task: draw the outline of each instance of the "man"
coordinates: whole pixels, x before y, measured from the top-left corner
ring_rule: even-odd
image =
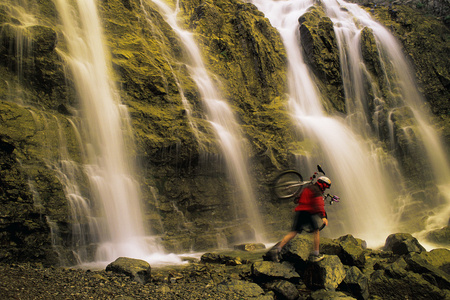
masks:
[[[327,226],[328,224],[327,216],[325,209],[323,195],[324,191],[331,186],[331,182],[329,178],[321,175],[316,182],[305,187],[298,198],[298,204],[295,210],[295,214],[292,229],[273,250],[272,255],[273,260],[278,261],[278,256],[282,248],[299,233],[308,228],[313,232],[313,249],[310,255],[309,259],[314,262],[318,262],[324,258],[323,254],[320,254],[319,250],[320,242],[320,236],[319,232],[322,226]]]

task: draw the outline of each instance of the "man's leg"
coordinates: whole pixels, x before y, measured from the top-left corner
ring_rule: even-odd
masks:
[[[313,233],[313,250],[315,254],[317,254],[319,253],[320,243],[320,234],[319,230],[315,230]]]
[[[310,260],[314,262],[317,262],[323,259],[324,257],[324,256],[320,254],[319,249],[320,251],[320,235],[319,230],[315,230],[313,233],[313,250],[310,256]]]
[[[270,252],[272,256],[272,261],[279,262],[279,253],[280,253],[282,248],[292,239],[297,235],[297,232],[295,231],[291,231],[283,238],[281,242],[274,246]]]
[[[297,233],[296,231],[292,231],[288,233],[282,240],[277,247],[281,250],[287,243],[297,235]]]

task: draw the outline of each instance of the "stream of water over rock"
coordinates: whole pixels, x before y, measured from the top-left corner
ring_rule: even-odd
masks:
[[[372,78],[367,78],[365,73],[366,67],[362,57],[360,44],[361,32],[365,27],[370,28],[376,39],[378,51],[385,56],[379,58],[385,66],[384,75],[390,88],[399,94],[399,106],[406,106],[412,110],[420,130],[419,136],[427,151],[423,155],[427,156],[434,171],[436,180],[448,202],[436,207],[435,216],[430,222],[430,227],[437,228],[445,225],[449,214],[448,188],[450,184],[449,168],[445,153],[437,135],[427,122],[423,112],[423,102],[413,80],[413,73],[393,36],[382,26],[373,20],[369,14],[357,5],[335,0],[323,1],[327,16],[332,20],[339,47],[348,118],[327,115],[321,103],[321,94],[312,76],[312,72],[304,60],[299,28],[299,18],[314,5],[315,1],[276,1],[254,0],[252,2],[261,10],[281,34],[288,54],[290,102],[293,117],[304,135],[319,145],[321,155],[311,153],[311,157],[323,161],[330,174],[334,189],[343,199],[339,209],[330,208],[330,231],[333,236],[350,233],[365,239],[372,245],[381,245],[387,235],[398,229],[398,220],[403,206],[411,200],[402,175],[397,166],[397,161],[377,144],[377,131],[371,131],[371,119],[377,119],[379,111],[375,111],[375,115],[367,115],[368,95],[363,85],[366,79],[376,85]],[[304,169],[308,169],[308,165],[300,165]],[[378,121],[389,123],[389,119]]]

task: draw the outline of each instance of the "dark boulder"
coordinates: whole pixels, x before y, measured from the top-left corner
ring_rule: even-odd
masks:
[[[226,255],[214,253],[206,253],[201,256],[201,261],[205,263],[214,263],[221,264],[230,265],[234,266],[243,264],[248,262],[242,259],[238,257],[234,257]]]
[[[340,261],[339,257],[335,256],[330,256],[326,255],[324,259],[316,263],[309,262],[304,274],[303,279],[305,283],[309,288],[314,289],[323,289],[327,290],[334,291],[344,279],[346,275],[346,272],[344,266]]]
[[[391,251],[395,254],[400,255],[407,254],[413,252],[420,253],[427,250],[418,242],[418,240],[410,234],[406,233],[395,233],[397,234],[392,234],[388,236],[385,243],[384,250]]]
[[[347,292],[351,294],[356,298],[365,300],[369,298],[369,281],[368,277],[361,272],[357,267],[353,266],[347,269],[345,278],[343,282],[339,285],[339,289],[343,291]]]
[[[264,290],[260,286],[255,283],[239,280],[231,280],[222,282],[217,285],[217,289],[222,292],[227,292],[238,295],[244,299],[273,299],[273,297],[268,296],[264,296]]]
[[[359,241],[351,235],[347,235],[339,238],[338,240],[342,250],[341,254],[339,256],[343,263],[347,265],[352,266],[363,267],[366,261],[365,257],[365,253],[364,251],[366,243],[363,241]]]
[[[274,292],[276,296],[276,299],[295,300],[299,299],[300,294],[299,293],[299,292],[294,284],[288,281],[282,280],[278,280],[270,282],[266,286],[266,288]]]
[[[252,270],[252,274],[255,278],[255,281],[264,282],[278,279],[282,279],[291,281],[295,282],[301,279],[299,275],[290,264],[286,263],[281,263],[283,264],[267,261],[258,261],[253,264],[251,270]]]
[[[151,268],[148,262],[138,259],[129,258],[125,257],[120,257],[106,267],[106,271],[111,271],[117,273],[124,274],[128,276],[133,280],[138,282],[144,284],[150,281],[151,277]]]
[[[431,264],[420,255],[421,254],[413,253],[411,255],[406,257],[405,260],[408,265],[408,270],[420,274],[428,281],[436,286],[441,289],[445,289],[450,290],[450,275]]]

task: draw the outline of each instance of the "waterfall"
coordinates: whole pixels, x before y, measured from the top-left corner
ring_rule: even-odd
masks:
[[[368,107],[367,99],[362,93],[363,89],[361,67],[364,63],[360,51],[360,47],[348,47],[344,45],[358,45],[360,41],[360,33],[363,28],[370,28],[375,38],[380,61],[384,67],[385,73],[385,80],[391,94],[400,94],[395,99],[398,107],[405,106],[413,112],[418,131],[418,138],[416,142],[422,144],[426,152],[422,154],[428,161],[434,175],[434,180],[445,200],[444,204],[432,209],[435,215],[428,220],[427,230],[439,228],[447,224],[450,213],[450,165],[439,137],[427,120],[430,118],[423,99],[416,86],[413,69],[409,65],[398,42],[386,28],[371,18],[370,14],[355,4],[347,3],[343,1],[324,1],[327,13],[335,25],[334,29],[338,38],[341,56],[351,57],[353,61],[349,66],[349,76],[350,80],[343,83],[347,86],[346,90],[350,90],[349,86],[358,91],[359,95],[348,95],[347,99],[354,99],[359,102],[355,106]],[[391,132],[390,141],[395,140]]]
[[[420,111],[423,110],[423,101],[414,85],[413,74],[400,50],[398,43],[385,28],[371,19],[370,15],[355,4],[348,4],[342,1],[323,1],[327,14],[333,22],[340,50],[341,65],[348,111],[350,116],[347,120],[324,115],[320,102],[320,94],[303,59],[302,49],[299,41],[298,20],[314,3],[313,1],[272,1],[254,0],[252,1],[281,33],[288,54],[289,71],[290,108],[293,112],[293,116],[305,136],[315,141],[321,149],[325,168],[331,168],[330,177],[343,200],[340,209],[330,210],[330,230],[333,234],[348,232],[364,238],[369,242],[381,244],[387,235],[397,228],[397,220],[408,197],[405,193],[405,184],[396,162],[392,157],[373,142],[376,138],[370,132],[370,119],[379,119],[379,111],[375,110],[373,117],[367,115],[368,100],[363,87],[363,79],[366,73],[360,49],[360,34],[365,25],[374,32],[380,50],[388,59],[379,58],[382,62],[395,72],[396,83],[385,73],[385,79],[391,88],[398,82],[403,103],[413,111],[431,164],[435,170],[437,185],[448,198],[449,170],[444,151],[435,132]],[[440,221],[441,226],[446,225],[443,219],[448,218],[449,204],[432,219]],[[385,120],[391,135],[393,131],[391,121]],[[372,83],[376,98],[376,86]],[[392,135],[389,140],[394,141]]]
[[[8,10],[8,14],[20,21],[20,24],[8,24],[8,27],[5,26],[0,33],[0,38],[2,38],[3,32],[5,29],[7,31],[12,29],[15,33],[15,44],[8,49],[15,52],[13,54],[16,58],[15,66],[8,66],[17,71],[17,80],[12,80],[9,82],[7,78],[5,81],[8,87],[8,100],[22,105],[24,104],[26,96],[21,86],[24,76],[24,70],[27,66],[27,60],[29,61],[32,56],[31,49],[32,51],[32,41],[27,31],[27,27],[29,27],[37,24],[38,22],[35,17],[30,11],[34,10],[34,3],[23,3],[22,1],[12,0],[0,0],[0,4],[6,4],[3,7]]]
[[[395,226],[395,218],[391,199],[396,196],[394,191],[389,185],[389,172],[385,171],[385,164],[376,153],[380,150],[373,143],[358,136],[342,119],[325,115],[320,99],[321,95],[304,60],[301,46],[299,41],[298,18],[302,15],[313,5],[313,1],[272,1],[254,0],[253,2],[280,32],[288,55],[289,71],[289,105],[293,117],[300,131],[308,138],[312,140],[319,146],[321,155],[311,154],[312,158],[319,160],[333,182],[332,192],[336,193],[343,199],[338,207],[327,207],[330,223],[328,230],[331,235],[337,235],[350,233],[365,239],[370,244],[381,244]]]
[[[231,178],[233,182],[238,189],[241,203],[236,203],[235,206],[239,214],[244,213],[250,224],[256,232],[256,240],[261,242],[263,233],[263,224],[255,201],[255,197],[248,171],[248,166],[243,145],[244,140],[238,123],[231,108],[221,97],[219,92],[216,88],[216,83],[211,78],[203,62],[201,53],[193,37],[193,34],[181,28],[177,23],[178,9],[178,1],[175,9],[173,10],[163,2],[158,0],[152,0],[160,9],[166,21],[181,39],[191,60],[188,68],[194,81],[197,85],[206,111],[207,118],[214,130],[222,150],[223,155]],[[244,208],[242,211],[240,207]]]
[[[88,177],[91,189],[90,210],[100,211],[101,225],[91,232],[98,235],[90,238],[94,241],[98,241],[96,256],[96,261],[112,261],[121,256],[142,258],[159,249],[157,244],[148,245],[140,205],[140,189],[133,175],[133,163],[127,155],[132,145],[127,144],[126,134],[132,136],[132,132],[126,132],[128,120],[127,111],[124,105],[120,104],[120,100],[109,77],[109,70],[103,44],[103,36],[94,0],[78,0],[74,3],[66,0],[54,0],[57,9],[62,23],[62,30],[66,40],[68,52],[58,49],[59,53],[67,62],[75,84],[81,104],[82,125],[81,132],[84,136],[86,159],[84,170]],[[74,209],[72,213],[77,214],[79,209]]]

